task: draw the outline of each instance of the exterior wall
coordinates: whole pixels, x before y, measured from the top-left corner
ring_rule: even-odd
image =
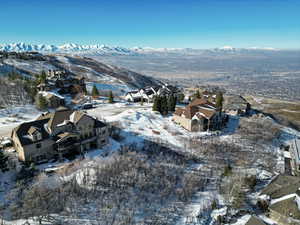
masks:
[[[22,146],[19,139],[14,131],[13,131],[11,135],[13,142],[15,148],[18,153],[18,157],[20,161],[35,161],[33,162],[39,161],[43,159],[50,159],[59,153],[56,150],[57,146],[55,141],[50,138],[39,141],[37,141],[33,144]],[[95,124],[95,120],[87,116],[83,116],[76,125],[77,130],[80,132],[82,143],[81,147],[78,143],[73,146],[82,150],[88,150],[92,148],[98,148],[108,144],[109,132],[108,126],[103,127],[94,129]],[[60,132],[68,131],[72,131],[75,127],[70,124],[66,124],[55,128],[54,130],[56,134]]]
[[[21,161],[25,161],[25,156],[23,147],[20,142],[18,138],[16,137],[15,132],[13,132],[12,139],[13,139],[14,147],[16,150],[18,154],[18,159]]]
[[[192,121],[189,119],[176,115],[174,115],[173,118],[174,122],[178,123],[179,124],[186,129],[190,131],[192,131]]]
[[[24,152],[24,160],[22,161],[38,161],[37,158],[38,157],[45,158],[43,159],[48,159],[52,158],[55,154],[54,147],[55,142],[53,140],[49,139],[46,139],[39,142],[34,143],[29,145],[23,146]],[[41,147],[39,148],[38,149],[37,144],[41,144]]]
[[[83,116],[78,122],[76,125],[76,127],[80,134],[80,139],[85,139],[89,137],[95,136],[94,125],[95,121],[87,116]]]
[[[100,147],[105,145],[109,142],[108,141],[109,134],[108,127],[106,126],[102,128],[101,127],[99,131],[100,131],[98,135],[99,138],[97,139],[98,143],[98,147]]]

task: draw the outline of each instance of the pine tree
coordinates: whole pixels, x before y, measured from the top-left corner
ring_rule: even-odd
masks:
[[[7,163],[8,157],[6,156],[5,155],[1,149],[0,152],[0,169],[3,173],[4,172],[8,170],[7,165]]]
[[[174,112],[176,108],[177,101],[177,97],[176,95],[173,99],[173,104],[172,111]]]
[[[109,94],[108,101],[109,103],[113,103],[114,101],[114,97],[112,91],[110,91]]]
[[[172,95],[168,97],[168,111],[172,111],[171,112],[175,111],[177,99],[174,95]]]
[[[173,97],[171,94],[167,99],[167,101],[168,111],[172,111],[173,101]]]
[[[47,108],[47,101],[45,97],[43,95],[39,94],[36,96],[36,98],[35,102],[38,109],[43,110]]]
[[[161,97],[161,101],[160,105],[161,103],[161,107],[160,111],[162,115],[167,115],[168,113],[168,101],[166,96],[162,96],[164,97]]]
[[[93,84],[92,92],[93,93],[91,93],[93,97],[95,97],[99,96],[99,92],[96,86],[94,85]]]
[[[222,92],[218,92],[216,96],[216,104],[217,110],[218,108],[221,112],[222,111],[223,103],[223,99],[224,101]]]
[[[178,101],[181,102],[183,102],[185,97],[186,96],[182,93],[180,93],[178,97]]]
[[[47,75],[45,71],[41,71],[43,72],[41,73],[39,79],[39,83],[45,83],[46,81]]]
[[[199,90],[197,90],[195,96],[195,98],[201,98],[201,95]]]
[[[158,107],[159,102],[159,98],[158,100],[159,96],[155,96],[153,101],[152,110],[153,111],[159,111],[159,105]]]

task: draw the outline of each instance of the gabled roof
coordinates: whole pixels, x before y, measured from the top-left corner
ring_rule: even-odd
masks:
[[[139,90],[135,90],[131,91],[128,91],[126,94],[126,95],[131,94],[135,94],[139,92]]]
[[[180,116],[184,115],[186,117],[184,118],[192,119],[195,115],[200,119],[203,117],[207,119],[210,119],[215,115],[216,111],[214,105],[214,104],[205,99],[194,99],[189,105],[184,108],[177,108],[174,114]]]
[[[212,103],[206,99],[201,98],[198,98],[194,99],[190,104],[189,102],[189,106],[194,106],[207,105],[213,108],[216,108],[215,104]]]
[[[285,216],[288,217],[298,220],[298,224],[300,220],[300,211],[296,200],[295,198],[297,197],[289,197],[291,198],[287,198],[281,201],[279,201],[269,206],[269,209],[275,211],[280,214]]]
[[[53,128],[59,124],[63,123],[65,119],[66,120],[69,119],[70,115],[75,111],[71,110],[70,110],[64,107],[59,107],[58,110],[52,113],[47,114],[47,115],[50,119],[48,123],[48,127],[52,130]]]
[[[42,139],[46,139],[49,138],[49,134],[45,128],[45,126],[49,120],[49,118],[46,119],[36,120],[35,121],[27,122],[20,124],[18,127],[14,128],[12,132],[15,132],[17,137],[19,138],[20,142],[22,145],[26,145],[33,144],[34,142],[29,136],[29,131],[31,128],[31,133],[34,129],[38,129],[41,133],[42,137]]]
[[[65,138],[72,137],[78,137],[78,134],[70,132],[64,132],[59,134],[55,137],[57,137],[56,140],[57,138],[56,142],[58,143],[65,139]]]
[[[270,196],[273,199],[283,197],[283,196],[295,193],[300,187],[300,179],[299,177],[284,175],[281,174],[276,177],[276,178],[272,180],[270,184],[262,190],[261,195],[265,194]]]
[[[80,111],[74,111],[70,116],[70,121],[74,123],[75,125],[82,117],[86,116],[87,117],[91,117],[86,114]]]
[[[211,110],[200,107],[199,106],[198,111],[196,114],[199,119],[204,116],[206,119],[210,119],[214,116],[216,112],[215,110]]]
[[[37,131],[40,131],[38,130],[40,129],[35,126],[31,126],[28,131],[28,134],[32,135],[33,134]]]
[[[251,216],[250,218],[245,225],[266,225],[264,222],[257,217],[255,216]]]

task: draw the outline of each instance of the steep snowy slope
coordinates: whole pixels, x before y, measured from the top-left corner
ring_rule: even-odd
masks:
[[[157,80],[126,69],[105,64],[86,57],[72,56],[60,54],[54,55],[39,55],[36,59],[34,55],[30,60],[23,57],[17,57],[13,55],[6,57],[0,58],[0,73],[4,74],[10,71],[16,71],[25,75],[30,76],[37,74],[43,71],[54,70],[65,70],[76,76],[82,76],[86,78],[86,81],[100,83],[110,85],[118,85],[124,89],[140,88],[145,86],[154,85],[160,83]]]

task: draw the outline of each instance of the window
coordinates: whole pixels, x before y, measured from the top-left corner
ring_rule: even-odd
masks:
[[[36,140],[41,140],[42,138],[41,133],[37,132],[36,135]]]
[[[36,146],[36,148],[41,148],[42,144],[41,146],[41,143],[37,143]]]

